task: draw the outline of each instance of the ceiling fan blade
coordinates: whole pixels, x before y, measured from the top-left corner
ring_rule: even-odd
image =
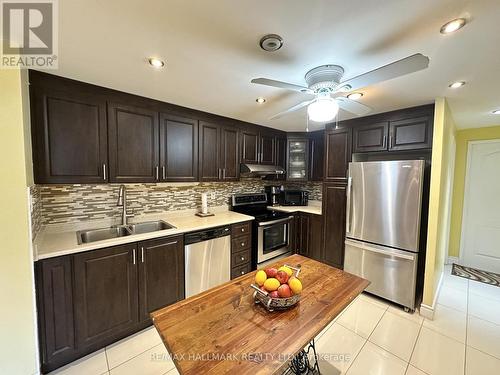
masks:
[[[345,97],[336,97],[335,99],[337,102],[340,108],[351,113],[355,114],[359,116],[365,115],[372,111],[372,108],[370,107],[355,101],[349,99]]]
[[[265,78],[256,78],[251,80],[251,83],[259,84],[273,87],[280,88],[297,91],[304,93],[313,93],[313,91],[308,88],[304,86],[297,85],[284,82]]]
[[[342,82],[338,87],[343,87],[348,84],[350,87],[348,91],[354,90],[368,86],[372,84],[388,80],[427,68],[429,64],[429,58],[419,53],[402,59],[358,76]]]
[[[308,105],[314,101],[315,99],[311,100],[310,100],[302,102],[296,105],[291,107],[286,110],[275,115],[270,118],[270,120],[278,119],[284,115],[288,114],[288,113],[296,111]]]

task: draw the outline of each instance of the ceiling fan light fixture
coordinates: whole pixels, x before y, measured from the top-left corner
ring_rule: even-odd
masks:
[[[311,121],[318,122],[325,122],[333,120],[338,113],[339,109],[338,103],[333,99],[329,97],[320,97],[308,106],[307,110],[308,116]]]
[[[347,94],[347,98],[351,100],[357,100],[361,98],[364,94],[360,92],[354,92],[356,93],[352,93],[348,95]]]
[[[448,22],[441,27],[440,32],[443,34],[449,34],[457,31],[466,25],[466,19],[464,18],[458,18]]]

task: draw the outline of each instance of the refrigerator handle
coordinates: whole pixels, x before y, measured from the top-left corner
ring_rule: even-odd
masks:
[[[352,181],[352,177],[348,177],[347,190],[346,192],[347,196],[346,202],[347,200],[346,209],[346,233],[350,233],[351,220],[350,216],[351,206],[351,195]]]

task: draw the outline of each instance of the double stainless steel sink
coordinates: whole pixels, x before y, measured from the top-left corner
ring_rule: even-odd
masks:
[[[78,244],[81,244],[99,241],[116,238],[138,234],[148,233],[158,231],[172,229],[176,227],[162,220],[157,221],[152,221],[130,224],[123,226],[117,226],[88,230],[77,231],[77,236]]]

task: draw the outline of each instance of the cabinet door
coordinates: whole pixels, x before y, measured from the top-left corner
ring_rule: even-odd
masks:
[[[79,350],[91,347],[97,349],[130,332],[135,328],[138,322],[138,297],[136,243],[80,253],[74,256],[74,288],[76,333]]]
[[[324,171],[324,132],[320,132],[315,134],[310,138],[309,147],[309,180],[314,181],[323,181]]]
[[[107,142],[106,101],[96,96],[88,96],[71,91],[65,92],[44,88],[34,88],[31,93],[32,107],[32,130],[34,175],[36,183],[101,183],[107,181]]]
[[[395,121],[391,121],[389,125],[390,129],[389,136],[390,136],[389,149],[391,151],[425,149],[430,149],[432,146],[432,128],[433,118],[429,115],[420,117]]]
[[[318,261],[322,261],[323,249],[323,232],[324,220],[322,215],[310,214],[308,235],[309,239],[308,248],[308,253],[310,257]]]
[[[171,181],[186,182],[198,180],[198,121],[162,113],[160,116],[160,179],[163,181]]]
[[[286,165],[287,145],[287,139],[285,138],[279,138],[279,136],[276,140],[276,165],[281,167],[286,170]]]
[[[299,225],[298,229],[299,235],[299,254],[310,257],[309,238],[310,222],[310,218],[309,214],[301,213],[299,217]]]
[[[304,138],[289,138],[287,144],[287,179],[294,181],[306,181],[308,177],[308,159],[309,155],[308,150],[309,143],[308,139]]]
[[[338,129],[331,129],[327,131],[325,137],[326,137],[325,144],[326,149],[325,152],[325,175],[324,177],[326,181],[341,181],[345,179],[347,175],[348,164],[351,160],[351,132],[350,128],[342,128]]]
[[[200,122],[199,131],[199,169],[200,181],[218,181],[221,177],[221,170],[219,166],[220,138],[220,127],[217,125],[204,122]]]
[[[276,148],[275,144],[276,138],[274,135],[264,134],[266,133],[261,133],[260,138],[260,163],[268,165],[276,165]]]
[[[255,164],[259,163],[259,135],[257,131],[245,130],[241,132],[242,163],[246,163]]]
[[[345,229],[346,219],[345,215],[346,207],[346,183],[337,183],[333,184],[325,184],[323,194],[323,207],[324,227],[324,253],[323,258],[326,263],[339,268],[343,267],[345,240]]]
[[[359,152],[386,151],[388,147],[387,145],[388,127],[388,122],[382,122],[378,123],[365,125],[354,128],[353,145],[353,153]]]
[[[178,301],[184,298],[184,255],[183,236],[172,237],[152,240],[139,243],[138,247],[139,253],[139,293],[140,321],[150,320],[149,314],[154,311]]]
[[[122,183],[129,182],[155,182],[159,180],[159,130],[158,113],[151,110],[110,103],[108,103],[108,112],[109,152],[110,176],[110,181]]]
[[[236,181],[239,179],[240,163],[239,164],[238,129],[231,127],[222,127],[220,131],[220,167],[222,170],[222,180],[229,181]]]
[[[37,275],[37,290],[39,325],[42,369],[46,372],[58,367],[58,366],[68,362],[76,352],[76,344],[74,330],[73,287],[71,257],[67,256],[63,256],[40,261],[36,263]]]

